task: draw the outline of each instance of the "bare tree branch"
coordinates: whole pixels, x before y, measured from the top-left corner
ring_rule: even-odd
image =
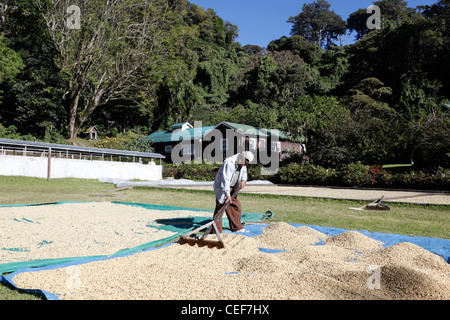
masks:
[[[105,105],[110,101],[116,99],[123,99],[140,81],[143,76],[148,76],[142,71],[157,63],[164,57],[165,53],[161,42],[171,27],[169,0],[102,0],[98,1],[86,0],[75,1],[80,13],[79,20],[80,29],[69,28],[68,20],[78,18],[67,9],[75,2],[71,0],[37,0],[37,5],[45,20],[50,36],[59,55],[59,61],[62,71],[66,73],[69,79],[67,90],[64,96],[68,105],[70,117],[69,122],[70,138],[76,137],[78,131],[98,106]],[[80,99],[81,94],[89,99]]]

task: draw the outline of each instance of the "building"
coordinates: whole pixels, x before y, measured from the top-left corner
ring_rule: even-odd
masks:
[[[189,122],[183,122],[172,126],[169,130],[151,133],[147,138],[152,140],[153,144],[154,152],[159,153],[165,156],[168,163],[176,163],[196,161],[204,161],[208,163],[221,162],[227,157],[244,150],[251,151],[255,154],[257,161],[267,157],[276,158],[280,161],[294,153],[300,154],[305,152],[305,144],[290,141],[286,134],[278,130],[259,128],[247,125],[228,122],[222,122],[215,126],[198,126],[196,122],[193,127]]]
[[[152,180],[156,181],[162,179],[162,165],[153,166],[140,164],[138,159],[160,159],[160,164],[164,156],[159,154],[133,151],[96,148],[40,142],[9,139],[0,139],[0,175],[7,176],[23,176],[52,179],[59,178],[105,179],[142,180]]]
[[[187,122],[181,123],[172,125],[170,129],[165,131],[159,131],[151,134],[146,138],[152,141],[153,152],[163,155],[167,163],[172,163],[172,152],[181,141],[190,141],[189,145],[183,145],[183,155],[192,154],[194,159],[195,150],[193,146],[202,145],[203,136],[210,130],[214,129],[214,126],[195,128]],[[197,149],[197,156],[201,153],[202,149]]]
[[[84,139],[91,140],[98,140],[99,132],[99,130],[94,126],[92,126],[85,130],[82,135]]]

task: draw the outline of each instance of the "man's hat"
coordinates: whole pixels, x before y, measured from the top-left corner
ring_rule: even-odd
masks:
[[[252,152],[248,151],[245,151],[241,153],[244,157],[246,161],[247,160],[250,164],[254,159],[254,156]]]

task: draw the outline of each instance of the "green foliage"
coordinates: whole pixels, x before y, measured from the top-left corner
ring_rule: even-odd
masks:
[[[322,55],[326,52],[320,46],[315,43],[308,42],[303,36],[296,35],[289,37],[284,36],[279,39],[271,41],[268,46],[268,50],[272,52],[279,51],[289,51],[296,55],[300,56],[307,64],[313,65],[319,62]]]
[[[36,141],[35,137],[31,135],[23,135],[18,132],[18,128],[13,125],[11,125],[7,127],[5,127],[0,124],[0,138],[11,139],[21,140],[32,141]]]
[[[163,178],[169,178],[194,180],[207,181],[214,181],[215,177],[220,166],[213,164],[204,164],[165,164],[163,167]]]
[[[316,64],[316,68],[320,74],[318,81],[317,87],[315,91],[319,94],[326,95],[338,88],[344,84],[344,78],[348,73],[350,64],[349,61],[349,55],[347,51],[344,47],[332,47],[323,54],[320,62]]]
[[[252,57],[249,62],[248,67],[240,76],[235,94],[231,98],[234,103],[241,104],[248,100],[271,107],[278,107],[290,102],[308,93],[309,89],[313,86],[314,78],[311,68],[305,63],[301,57],[289,51],[275,51],[265,55]]]
[[[423,112],[418,120],[412,121],[410,126],[404,137],[409,145],[408,149],[412,150],[411,156],[416,166],[423,167],[433,167],[437,166],[450,167],[450,117],[446,111],[434,110],[434,112],[428,114]]]
[[[97,140],[94,146],[97,148],[110,149],[123,150],[124,148],[124,142],[122,138],[120,136],[119,138],[115,137],[105,137],[105,138]]]
[[[360,162],[356,163],[352,163],[345,166],[341,169],[340,173],[341,179],[341,183],[347,186],[360,187],[364,186],[367,182],[368,177],[367,176],[368,170],[368,166],[364,165]]]
[[[388,175],[384,185],[389,187],[400,188],[406,188],[427,189],[444,190],[448,190],[450,186],[450,169],[445,169],[442,167],[438,167],[434,169],[413,170],[409,172],[403,173],[392,174]],[[380,183],[381,187],[384,184]]]
[[[64,134],[66,114],[61,102],[61,98],[64,93],[64,81],[55,63],[55,51],[45,30],[44,20],[35,7],[35,2],[26,0],[19,3],[17,8],[6,11],[5,23],[0,24],[0,32],[7,38],[8,46],[18,54],[22,62],[20,72],[15,75],[14,79],[3,84],[0,88],[4,93],[3,101],[0,102],[2,112],[0,115],[5,125],[15,125],[22,135],[33,135],[40,139],[44,139],[47,128],[51,126],[60,134]]]
[[[137,139],[124,143],[124,149],[126,150],[142,152],[151,153],[152,151],[152,141],[143,137],[138,137]]]
[[[293,162],[283,166],[279,169],[276,175],[265,178],[274,182],[274,183],[304,185],[318,185],[352,187],[389,188],[421,189],[438,190],[447,190],[450,186],[450,169],[445,169],[442,167],[437,167],[433,169],[421,170],[413,170],[396,172],[389,170],[384,170],[381,166],[373,165],[365,165],[359,162],[347,164],[337,169],[325,168],[321,166],[310,164],[303,165],[297,162]]]
[[[323,154],[331,150],[341,142],[334,139],[327,139],[322,136],[326,134],[334,135],[335,130],[339,135],[341,127],[349,120],[350,113],[336,97],[308,96],[304,96],[297,99],[291,103],[284,106],[281,109],[289,133],[298,137],[306,137],[308,144],[309,154],[314,155],[315,158],[320,159]]]
[[[380,1],[375,1],[374,4],[380,8],[381,16],[381,27],[393,29],[411,21],[420,18],[420,14],[419,14],[407,7],[408,3],[402,0],[384,0]],[[351,14],[347,20],[347,29],[351,32],[356,32],[355,40],[361,40],[365,35],[373,31],[367,28],[367,21],[371,15],[371,13],[367,13],[367,9],[359,9]]]
[[[288,184],[307,185],[309,184],[314,185],[333,185],[332,181],[336,180],[335,179],[336,173],[335,169],[327,169],[323,167],[314,165],[313,164],[303,165],[294,162],[280,168],[277,174],[273,177],[268,179],[274,180],[274,181],[279,183]]]
[[[267,49],[251,45],[243,47],[237,42],[238,27],[224,20],[212,9],[206,10],[185,0],[142,0],[121,2],[108,17],[98,13],[111,8],[106,1],[81,1],[85,22],[82,29],[68,31],[63,28],[51,35],[41,12],[50,1],[13,0],[16,7],[4,13],[5,22],[0,25],[0,120],[3,136],[31,136],[53,142],[63,141],[76,125],[95,125],[99,128],[109,128],[113,121],[122,128],[145,127],[150,132],[167,129],[172,123],[202,121],[203,125],[213,125],[225,121],[283,130],[297,141],[307,140],[309,162],[331,170],[338,170],[350,163],[366,163],[375,164],[415,162],[415,167],[448,167],[448,111],[438,111],[439,106],[450,101],[450,57],[449,28],[450,10],[445,0],[417,8],[409,8],[407,2],[386,0],[374,2],[382,9],[382,29],[369,31],[366,24],[368,16],[364,8],[356,8],[345,24],[326,0],[318,0],[305,4],[299,14],[293,13],[288,22],[292,24],[292,36],[271,40]],[[153,19],[158,28],[147,29],[152,41],[137,43],[134,39],[141,35],[129,22]],[[335,45],[346,30],[356,32],[356,43],[344,46]],[[144,142],[136,141],[129,148],[149,149]],[[322,174],[322,170],[309,168],[308,175]],[[61,55],[61,43],[72,49]],[[96,44],[87,51],[88,38]],[[129,71],[133,77],[120,78]],[[142,4],[149,4],[148,10],[143,10]]]
[[[448,97],[448,92],[444,88],[449,85],[448,73],[450,66],[448,62],[448,51],[449,45],[448,38],[444,35],[449,33],[447,24],[440,23],[442,18],[450,16],[439,4],[431,6],[436,14],[426,18],[411,9],[404,9],[405,2],[402,2],[400,11],[406,14],[393,14],[388,17],[390,27],[370,32],[354,45],[348,47],[350,67],[345,79],[347,91],[357,85],[361,80],[369,78],[377,78],[387,87],[393,89],[390,103],[391,107],[398,105],[401,112],[410,118],[414,118],[421,108],[425,108],[430,98]],[[388,6],[392,6],[394,2],[383,1]],[[386,11],[395,12],[395,5]]]
[[[291,31],[291,35],[300,35],[309,41],[314,42],[321,46],[325,44],[328,49],[335,45],[332,41],[337,39],[345,33],[346,29],[346,25],[340,16],[330,9],[331,5],[325,0],[317,0],[310,4],[304,4],[302,8],[302,12],[294,16],[289,18],[288,22],[293,23]]]
[[[19,54],[7,46],[8,42],[7,38],[0,36],[0,84],[6,81],[11,80],[24,68],[24,64]]]

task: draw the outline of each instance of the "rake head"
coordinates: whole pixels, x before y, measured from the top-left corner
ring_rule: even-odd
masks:
[[[184,244],[190,244],[188,245],[193,246],[197,245],[198,247],[202,247],[206,246],[209,248],[215,248],[222,249],[225,247],[224,242],[220,241],[216,241],[201,239],[184,237],[180,237],[179,241],[178,242],[183,245]]]

